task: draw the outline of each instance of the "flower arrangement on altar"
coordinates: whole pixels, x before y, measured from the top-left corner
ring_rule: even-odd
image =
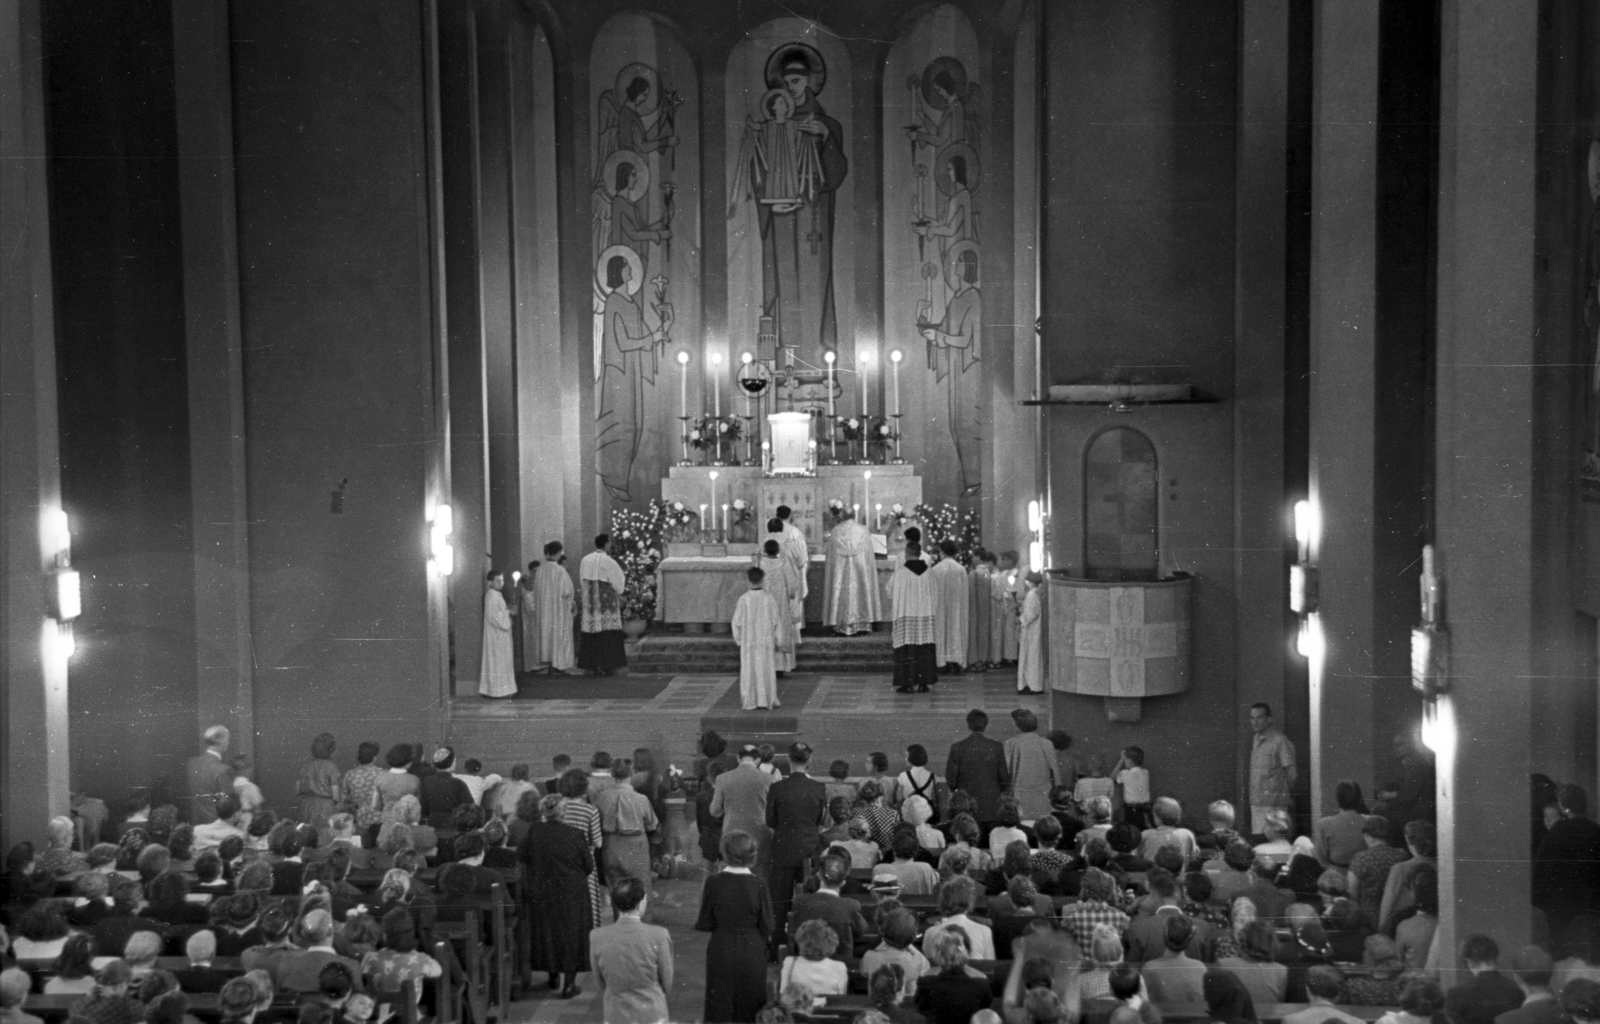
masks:
[[[827,514],[831,523],[836,524],[842,520],[846,512],[848,507],[842,499],[838,498],[830,498],[827,503]]]
[[[666,524],[663,538],[668,541],[686,542],[694,540],[699,530],[698,514],[690,509],[681,501],[672,502],[666,514]]]
[[[907,517],[907,513],[904,505],[900,503],[895,503],[890,507],[888,519],[892,525],[903,525]]]
[[[860,440],[863,436],[864,420],[859,417],[840,418],[840,428],[847,441],[854,442]]]
[[[722,443],[726,445],[737,441],[742,437],[743,425],[739,417],[730,414],[722,417],[706,416],[695,422],[689,434],[690,443],[694,448],[702,450],[716,447],[720,435]]]
[[[668,502],[654,498],[644,509],[617,509],[612,514],[612,555],[624,571],[625,587],[619,602],[623,620],[648,620],[654,617],[657,593],[656,569],[661,560],[664,538],[669,530],[682,528],[693,522],[695,515],[680,502]]]
[[[955,557],[963,566],[970,568],[973,563],[973,554],[981,545],[981,516],[977,510],[962,510],[948,504],[933,506],[919,503],[912,512],[914,516],[922,524],[925,549],[933,546],[945,539],[951,539],[956,542],[958,550]]]
[[[733,521],[737,524],[743,524],[749,520],[751,515],[751,509],[749,503],[744,498],[735,498],[730,506],[733,516]]]

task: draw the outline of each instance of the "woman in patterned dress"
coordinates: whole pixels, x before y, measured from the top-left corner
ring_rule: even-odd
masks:
[[[326,831],[328,820],[337,810],[341,799],[341,775],[337,766],[331,759],[336,747],[335,737],[329,733],[322,733],[312,741],[311,758],[300,767],[296,785],[299,802],[299,820],[316,828],[320,833]]]
[[[602,848],[603,836],[600,812],[585,800],[589,777],[580,769],[571,769],[562,775],[558,783],[558,791],[564,799],[559,820],[582,833],[597,864],[601,859],[598,853]],[[587,880],[594,927],[601,927],[607,895],[601,885],[596,871],[590,871]]]
[[[355,832],[370,849],[375,843],[376,828],[381,822],[381,812],[372,806],[377,777],[382,774],[382,769],[374,763],[380,751],[377,742],[363,741],[358,748],[357,765],[345,773],[340,787],[347,807],[355,814]]]

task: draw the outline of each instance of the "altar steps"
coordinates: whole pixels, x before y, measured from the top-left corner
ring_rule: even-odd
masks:
[[[629,647],[629,670],[640,673],[681,674],[702,673],[719,674],[738,673],[739,651],[730,634],[651,633]],[[796,672],[834,674],[893,673],[893,651],[890,634],[884,632],[849,637],[804,635],[798,649]]]

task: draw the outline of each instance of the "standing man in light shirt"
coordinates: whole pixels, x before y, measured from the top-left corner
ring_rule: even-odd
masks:
[[[1249,707],[1250,726],[1254,734],[1249,767],[1249,798],[1251,813],[1251,830],[1253,834],[1264,834],[1267,813],[1275,809],[1290,811],[1291,803],[1290,791],[1297,777],[1295,747],[1285,734],[1274,726],[1271,706],[1263,702],[1256,702]]]
[[[602,998],[602,1019],[608,1024],[660,1024],[668,1020],[667,992],[672,988],[674,973],[673,946],[668,929],[643,923],[642,919],[648,905],[646,886],[640,880],[624,877],[611,886],[611,902],[617,916],[615,923],[594,929],[590,934],[591,960]]]
[[[772,852],[772,833],[767,824],[768,791],[776,780],[759,768],[760,752],[754,745],[746,744],[738,750],[738,767],[721,773],[715,781],[710,813],[714,817],[722,817],[724,836],[736,831],[745,833],[757,842],[757,873],[764,874],[770,865]]]

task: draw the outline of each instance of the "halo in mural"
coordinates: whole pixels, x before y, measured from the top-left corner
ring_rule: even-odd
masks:
[[[783,68],[793,62],[804,62],[807,68],[810,82],[810,92],[814,95],[822,93],[827,78],[826,63],[822,55],[816,48],[804,43],[788,43],[774,50],[767,60],[765,68],[765,82],[771,88],[783,87]]]
[[[650,185],[651,177],[648,162],[638,154],[631,151],[618,149],[608,157],[602,169],[602,183],[607,195],[613,197],[617,195],[616,180],[617,168],[624,163],[633,165],[633,173],[628,190],[622,196],[630,202],[638,202],[646,193]]]
[[[948,92],[958,99],[966,99],[968,83],[967,74],[961,62],[953,56],[944,55],[931,60],[922,73],[920,87],[924,102],[934,109],[945,110],[950,102],[943,92]]]
[[[600,294],[609,295],[613,290],[608,283],[607,269],[610,262],[614,257],[621,257],[627,260],[630,273],[626,286],[627,294],[631,296],[636,295],[643,283],[643,269],[642,262],[637,252],[629,246],[619,244],[608,247],[601,252],[597,260],[596,269],[596,285]]]
[[[635,62],[624,66],[619,72],[616,80],[614,96],[616,102],[620,104],[628,102],[635,82],[641,79],[647,83],[648,89],[645,100],[637,110],[640,117],[647,117],[657,109],[660,99],[658,75],[655,69],[646,64]]]
[[[935,182],[941,193],[949,198],[958,189],[957,178],[963,179],[966,191],[977,192],[981,174],[978,154],[973,147],[958,141],[940,149],[935,158],[936,169]],[[955,175],[951,174],[952,158],[959,158],[958,167],[962,169]]]

